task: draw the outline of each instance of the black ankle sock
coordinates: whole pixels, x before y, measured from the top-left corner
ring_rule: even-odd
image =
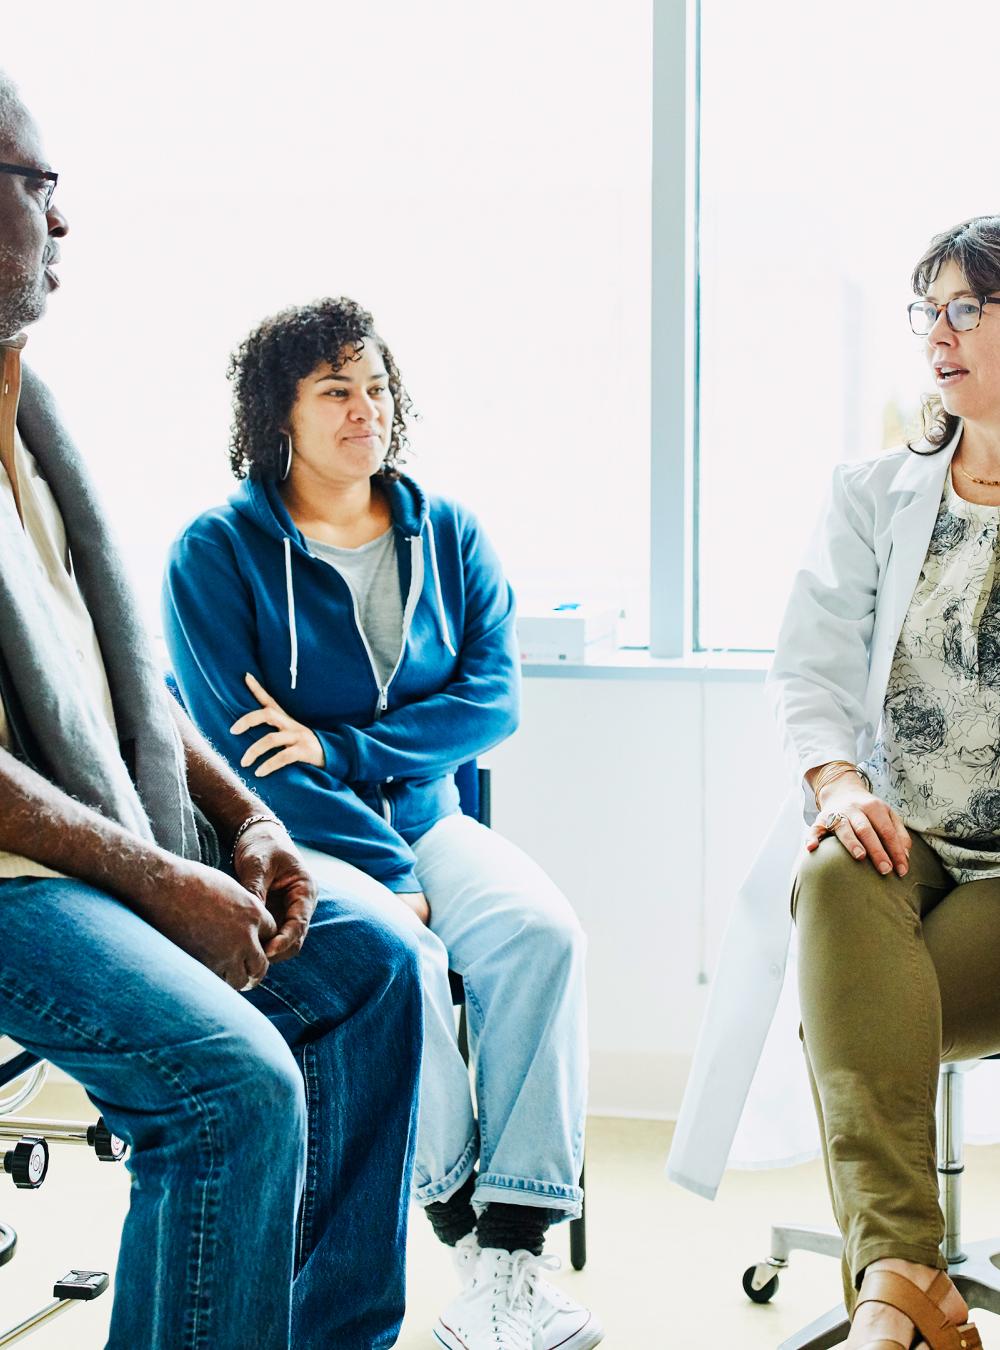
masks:
[[[476,1226],[476,1216],[471,1204],[476,1178],[474,1173],[444,1202],[434,1201],[424,1207],[426,1213],[439,1240],[449,1246],[455,1246],[457,1242],[474,1230]]]
[[[543,1252],[545,1234],[553,1218],[553,1212],[545,1208],[499,1203],[489,1203],[479,1218],[476,1231],[480,1247],[497,1248],[511,1252],[523,1249],[538,1257]]]

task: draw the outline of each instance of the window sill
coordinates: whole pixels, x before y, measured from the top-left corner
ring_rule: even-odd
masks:
[[[742,682],[762,682],[771,661],[770,653],[759,652],[699,652],[680,658],[654,658],[645,648],[595,652],[582,662],[522,661],[521,670],[525,679],[608,679],[687,680]]]

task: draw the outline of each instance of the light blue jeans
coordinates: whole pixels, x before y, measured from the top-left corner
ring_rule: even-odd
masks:
[[[473,1201],[478,1210],[490,1202],[551,1207],[562,1219],[580,1216],[582,1193],[578,1185],[583,1155],[587,1068],[586,1008],[584,974],[585,938],[571,906],[540,867],[509,841],[465,815],[455,814],[440,821],[414,844],[416,873],[431,909],[430,928],[423,926],[400,898],[350,865],[319,851],[299,847],[307,866],[321,885],[352,896],[400,932],[418,937],[423,978],[425,1038],[414,1189],[419,1205],[445,1200],[480,1166]],[[479,1123],[473,1109],[469,1075],[458,1049],[448,968],[463,976]]]
[[[416,948],[409,937],[340,900],[321,898],[302,953],[272,970],[255,992],[241,996],[112,897],[77,880],[0,880],[0,1029],[81,1081],[115,1133],[129,1141],[133,1184],[118,1263],[109,1350],[381,1350],[396,1342],[403,1310],[405,1237],[415,1126],[415,1097],[421,1045],[421,1006]]]

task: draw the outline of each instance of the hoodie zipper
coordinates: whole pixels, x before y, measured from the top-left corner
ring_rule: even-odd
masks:
[[[358,602],[353,589],[348,584],[356,629],[369,662],[377,693],[373,717],[377,722],[387,710],[389,689],[402,663],[414,613],[423,590],[425,571],[422,532],[402,536],[411,549],[411,578],[409,592],[404,606],[403,627],[399,656],[385,683],[381,681],[372,650],[362,625]],[[428,513],[426,518],[431,570],[441,637],[444,646],[454,657],[456,650],[450,634],[444,608],[436,552],[433,524]],[[284,538],[286,584],[290,637],[290,679],[293,690],[297,684],[298,647],[295,623],[294,595],[292,575],[291,538],[286,532]],[[391,825],[392,809],[384,790],[390,779],[375,786],[381,813],[387,822]]]
[[[377,697],[374,715],[376,722],[387,708],[388,702],[388,687],[395,673],[395,668],[384,685],[381,682],[371,647],[362,625],[357,597],[352,586],[347,585],[351,596],[353,612],[357,631],[367,656],[377,689]],[[380,811],[387,824],[391,825],[391,805],[384,792],[385,783],[380,783],[375,786]]]
[[[423,583],[423,568],[417,577],[417,568],[412,566],[411,556],[411,578],[410,591],[405,604],[400,649],[396,663],[383,685],[380,678],[373,652],[362,624],[357,596],[352,586],[348,585],[357,632],[367,655],[377,690],[377,697],[373,720],[378,720],[388,707],[388,690],[401,665],[415,609]],[[376,790],[382,814],[387,824],[391,824],[391,804],[384,793],[385,783],[376,784]],[[405,536],[406,542],[411,545],[411,553],[415,553],[412,542],[420,536]]]
[[[376,685],[377,696],[373,719],[379,720],[381,714],[387,710],[388,702],[388,689],[401,663],[401,655],[384,685],[382,685],[372,649],[362,625],[357,597],[352,587],[348,584],[348,589],[351,596],[353,612],[357,631],[369,661],[370,668]],[[406,640],[408,625],[404,624],[402,639],[404,645]]]

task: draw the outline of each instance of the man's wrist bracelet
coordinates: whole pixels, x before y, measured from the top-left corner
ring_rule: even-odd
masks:
[[[263,813],[250,816],[244,820],[237,830],[233,839],[230,857],[230,867],[234,864],[238,844],[243,835],[256,824],[267,823],[273,824],[283,829],[282,822],[274,815]]]

